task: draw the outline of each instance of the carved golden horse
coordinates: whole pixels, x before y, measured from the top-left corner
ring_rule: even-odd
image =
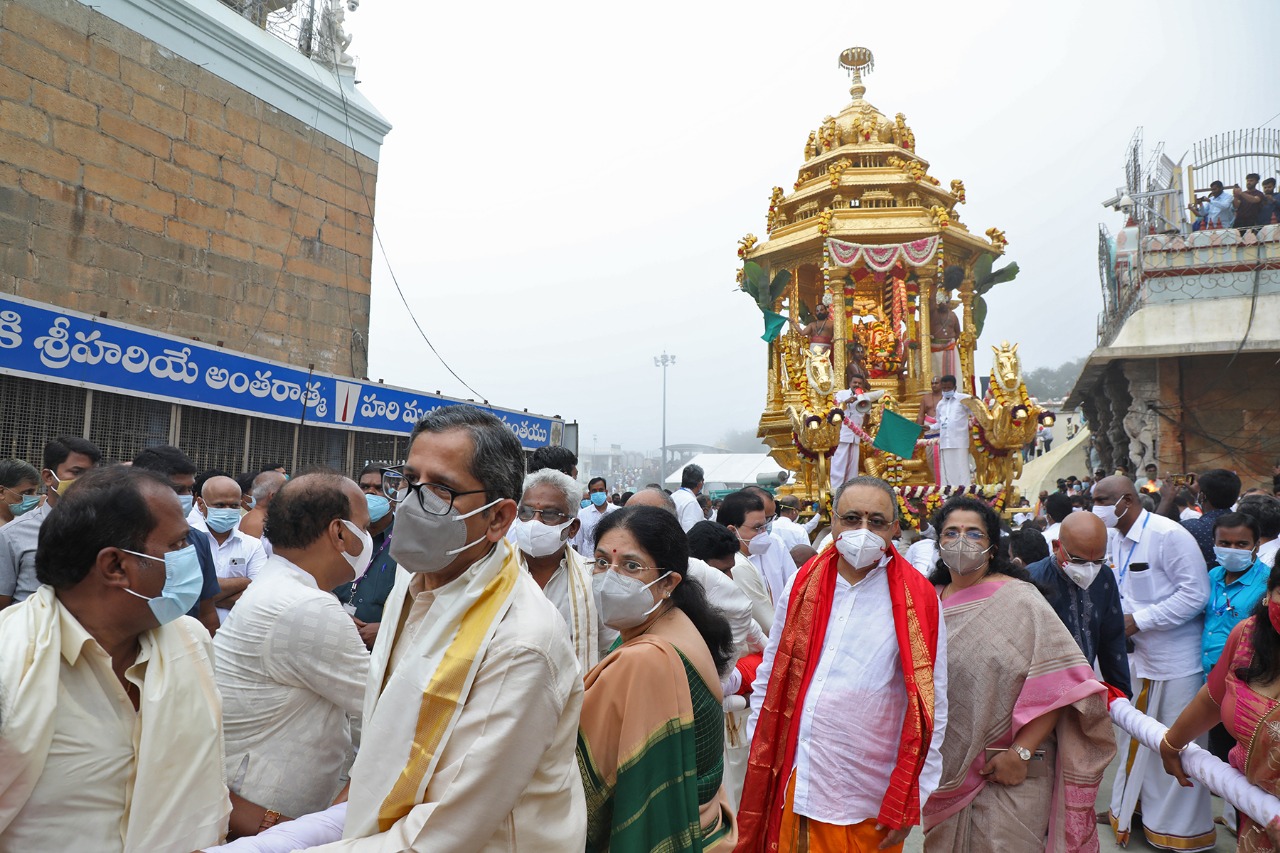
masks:
[[[990,386],[994,399],[989,407],[981,400],[970,397],[962,401],[977,423],[981,442],[973,447],[978,482],[991,485],[1002,484],[1007,488],[1012,481],[1020,476],[1022,469],[1021,449],[1034,439],[1041,410],[1028,396],[1022,378],[1016,343],[1011,346],[1007,341],[993,348],[995,358],[990,376]]]

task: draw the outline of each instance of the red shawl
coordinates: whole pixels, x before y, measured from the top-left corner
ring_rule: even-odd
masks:
[[[788,603],[786,622],[774,658],[769,684],[751,745],[742,801],[738,814],[739,834],[738,853],[777,850],[786,786],[794,765],[800,718],[806,692],[819,661],[833,602],[839,554],[833,546],[808,561],[796,576]],[[894,829],[920,823],[919,780],[932,735],[934,706],[933,666],[936,659],[940,605],[932,584],[891,547],[887,577],[908,702],[898,757],[877,821]]]

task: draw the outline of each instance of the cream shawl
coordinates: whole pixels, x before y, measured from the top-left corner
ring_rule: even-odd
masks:
[[[569,608],[571,616],[570,628],[576,656],[585,676],[600,660],[598,616],[591,581],[591,572],[582,558],[571,545],[566,545],[564,558],[568,585]]]
[[[220,843],[227,832],[230,803],[224,775],[220,699],[213,676],[210,637],[193,619],[185,618],[146,632],[138,640],[150,651],[138,709],[141,721],[130,810],[124,838],[124,853],[183,853]],[[29,599],[0,613],[0,780],[0,828],[23,808],[43,771],[53,738],[62,657],[61,606],[51,586],[41,586]]]
[[[401,571],[385,605],[381,629],[372,654],[363,718],[362,745],[351,773],[352,781],[344,839],[362,838],[385,832],[423,800],[439,759],[466,702],[480,664],[497,627],[507,611],[521,568],[517,549],[503,538],[489,555],[469,568],[463,575],[436,591],[436,600],[392,673],[388,669],[404,609],[412,604],[406,599],[411,573]]]

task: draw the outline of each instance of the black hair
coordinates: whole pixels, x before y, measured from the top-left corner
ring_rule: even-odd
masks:
[[[592,478],[588,481],[588,491],[597,483],[599,483],[606,488],[605,489],[607,492],[607,483],[605,478],[597,476]]]
[[[269,471],[274,471],[286,467],[283,462],[277,462],[275,463],[270,463],[263,466],[257,473],[261,473]]]
[[[624,507],[626,504],[635,493],[632,491],[625,491],[620,497],[621,503]]]
[[[531,455],[528,462],[528,474],[547,468],[554,469],[572,477],[578,462],[577,456],[570,449],[560,446],[552,445],[536,449]]]
[[[1055,522],[1060,523],[1071,514],[1073,507],[1072,499],[1064,493],[1054,492],[1046,498],[1044,506],[1046,514]]]
[[[1261,494],[1254,494],[1242,498],[1238,505],[1238,511],[1251,515],[1257,520],[1261,537],[1271,540],[1280,537],[1280,500],[1271,495]]]
[[[701,466],[694,464],[689,464],[683,468],[681,476],[681,487],[691,489],[704,483],[704,470]]]
[[[1177,492],[1174,499],[1175,506],[1182,508],[1186,508],[1195,505],[1195,497],[1188,489],[1184,488]]]
[[[351,519],[350,500],[344,492],[344,486],[351,481],[337,473],[316,473],[302,476],[285,483],[272,499],[263,532],[274,548],[299,549],[308,547],[321,537],[334,519]]]
[[[1008,541],[1010,556],[1021,560],[1024,567],[1044,559],[1049,556],[1049,546],[1042,532],[1034,528],[1026,527],[1010,533]]]
[[[375,463],[369,463],[362,467],[358,473],[356,478],[357,482],[367,474],[378,474],[380,477],[383,469],[391,466],[387,464]]]
[[[195,475],[197,467],[193,460],[177,447],[170,445],[161,445],[146,448],[135,456],[132,463],[132,467],[150,470],[169,477],[176,475]]]
[[[1215,187],[1224,187],[1223,182],[1219,180],[1213,180],[1210,185],[1211,188]]]
[[[257,475],[249,472],[242,472],[233,478],[241,490],[242,496],[249,495],[251,491],[253,482]]]
[[[1200,491],[1211,505],[1216,509],[1226,509],[1232,506],[1240,496],[1241,486],[1241,481],[1237,473],[1224,469],[1212,469],[1205,472],[1198,477],[1196,484]]]
[[[471,474],[484,487],[488,500],[505,499],[519,502],[523,489],[523,481],[526,474],[524,451],[511,429],[494,415],[472,406],[458,404],[435,408],[416,424],[411,434],[409,446],[424,432],[436,434],[463,429],[472,439],[472,452],[468,468]]]
[[[58,589],[68,589],[80,583],[87,576],[103,548],[114,547],[141,552],[157,522],[148,505],[148,491],[153,487],[160,489],[174,501],[171,482],[159,473],[143,468],[115,466],[109,468],[96,468],[79,477],[74,487],[65,493],[40,526],[35,560],[37,580]]]
[[[1249,529],[1256,545],[1261,539],[1260,526],[1257,519],[1252,514],[1241,512],[1228,512],[1214,520],[1212,530],[1215,537],[1218,529],[1245,528]]]
[[[688,576],[688,540],[676,517],[664,510],[654,507],[641,506],[622,509],[605,515],[596,526],[596,542],[617,527],[630,532],[641,547],[653,557],[656,566],[679,575],[682,579],[670,596],[672,604],[680,608],[695,626],[710,652],[718,672],[724,675],[733,659],[733,638],[730,624],[710,603],[700,582]]]
[[[711,500],[709,496],[705,494],[699,494],[696,499],[699,506],[705,511],[711,507]]]
[[[1251,178],[1255,180],[1255,181],[1260,179],[1260,175],[1257,173],[1249,173],[1245,176],[1247,180]]]
[[[84,438],[68,436],[60,436],[49,441],[44,447],[43,458],[44,468],[56,472],[57,468],[73,453],[85,455],[96,465],[101,461],[101,452],[96,445]]]
[[[690,556],[706,561],[710,559],[717,559],[736,554],[740,548],[737,537],[724,526],[720,524],[705,520],[698,522],[689,529],[687,536]]]
[[[969,511],[977,513],[981,517],[989,541],[994,548],[986,574],[1001,574],[1023,581],[1032,582],[1028,571],[1011,563],[1000,544],[1001,518],[985,501],[966,495],[949,498],[935,513],[932,524],[939,537],[938,559],[928,579],[939,587],[950,583],[950,573],[941,558],[942,531],[947,517],[957,511]]]
[[[953,385],[958,385],[955,375],[948,374],[940,377],[939,382],[942,383],[949,382]]]
[[[30,482],[40,485],[40,473],[31,465],[23,460],[13,459],[0,460],[0,487],[13,488],[24,482]]]
[[[747,513],[755,511],[764,511],[764,504],[759,495],[744,490],[729,494],[723,500],[717,513],[716,522],[721,525],[739,528],[744,524]]]
[[[1280,565],[1272,568],[1269,575],[1266,594],[1260,599],[1252,614],[1253,628],[1251,635],[1252,657],[1247,665],[1236,668],[1235,675],[1240,681],[1251,684],[1264,685],[1272,683],[1280,674],[1280,635],[1272,624],[1269,615],[1269,601],[1272,594],[1280,585]]]

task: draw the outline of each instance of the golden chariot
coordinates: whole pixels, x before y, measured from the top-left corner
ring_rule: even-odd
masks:
[[[874,392],[866,397],[859,470],[895,484],[904,518],[912,522],[963,487],[940,487],[925,457],[930,441],[921,438],[910,458],[899,457],[870,445],[887,409],[913,422],[934,375],[934,345],[946,350],[946,341],[935,341],[930,307],[941,301],[962,317],[955,346],[958,389],[973,396],[964,402],[973,417],[971,452],[976,466],[976,483],[963,490],[985,496],[1000,511],[1021,468],[1021,448],[1033,438],[1042,412],[1025,393],[1015,346],[998,347],[985,401],[974,382],[974,351],[986,307],[980,293],[1017,273],[1015,264],[993,275],[990,261],[1004,253],[1005,235],[993,227],[978,237],[961,220],[957,207],[965,202],[965,185],[957,179],[944,184],[932,176],[902,112],[890,119],[865,99],[863,76],[873,68],[872,53],[863,47],[843,51],[839,63],[852,77],[852,102],[807,135],[803,163],[790,193],[776,186],[770,196],[763,243],[750,233],[739,244],[740,286],[755,296],[765,316],[769,346],[766,401],[758,432],[780,466],[798,475],[783,491],[830,510],[829,461],[838,443],[844,410],[834,395],[849,386],[845,379],[850,358],[857,357]],[[832,341],[825,354],[801,333],[819,302],[829,305]]]

